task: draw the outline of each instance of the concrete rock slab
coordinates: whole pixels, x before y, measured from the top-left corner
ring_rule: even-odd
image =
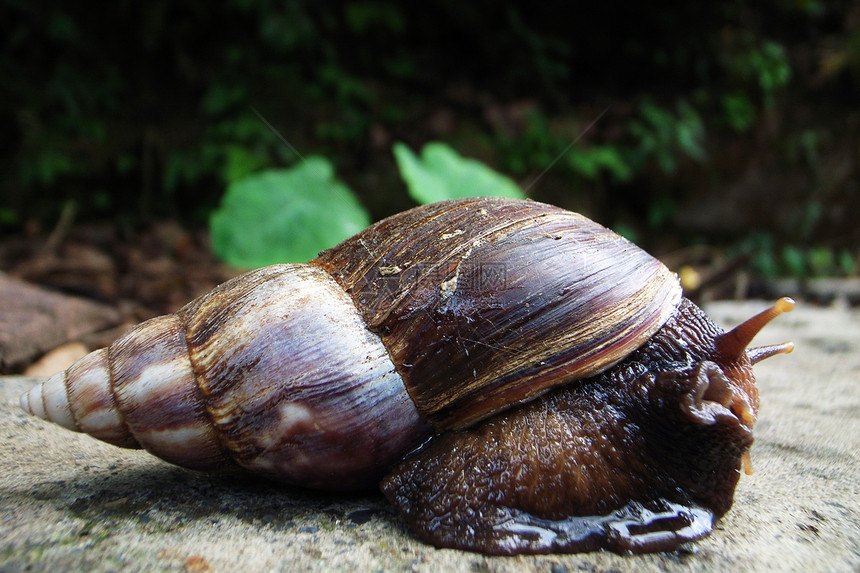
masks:
[[[433,548],[414,539],[380,494],[332,495],[286,487],[245,476],[200,474],[168,465],[142,452],[118,449],[27,416],[17,406],[18,397],[37,381],[14,376],[0,380],[0,571],[40,570],[133,571],[421,571],[716,571],[859,571],[860,561],[860,312],[847,310],[800,307],[770,324],[754,343],[763,344],[793,340],[798,348],[793,355],[773,357],[757,366],[762,404],[752,454],[755,475],[742,477],[733,507],[711,535],[680,552],[629,557],[607,553],[500,558]],[[763,303],[712,303],[707,310],[719,323],[733,325],[767,306]]]

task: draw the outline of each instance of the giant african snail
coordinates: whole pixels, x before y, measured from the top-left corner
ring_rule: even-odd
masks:
[[[793,306],[787,298],[725,334],[682,295],[677,279],[665,266],[619,236],[577,214],[536,202],[486,198],[455,200],[419,207],[379,222],[306,264],[276,265],[238,276],[172,314],[147,321],[109,346],[91,354],[22,397],[21,407],[37,416],[123,447],[142,447],[172,463],[203,470],[237,466],[291,483],[320,488],[365,488],[378,483],[420,537],[436,545],[495,553],[571,552],[606,547],[620,551],[662,551],[710,532],[712,523],[730,508],[741,465],[751,444],[759,399],[750,364],[792,348],[790,343],[745,351],[753,336],[772,318]]]

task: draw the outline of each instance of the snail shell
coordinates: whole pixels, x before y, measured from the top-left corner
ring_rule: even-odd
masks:
[[[757,397],[745,348],[761,321],[730,341],[719,342],[721,331],[687,307],[675,276],[658,261],[619,236],[577,214],[535,202],[486,198],[455,200],[419,207],[379,222],[304,265],[274,265],[234,278],[174,313],[145,322],[108,347],[92,353],[21,398],[21,407],[35,415],[122,447],[142,447],[169,462],[204,471],[236,467],[303,486],[342,489],[370,487],[395,468],[382,487],[421,535],[435,544],[500,553],[589,549],[582,543],[535,545],[523,522],[494,542],[481,542],[480,528],[496,531],[498,522],[474,523],[463,516],[476,508],[433,505],[456,467],[464,470],[459,452],[499,452],[507,465],[530,462],[495,446],[510,440],[510,428],[545,428],[548,419],[532,420],[529,413],[557,407],[569,425],[585,427],[591,411],[604,407],[595,396],[634,403],[651,400],[630,391],[647,372],[639,372],[642,348],[671,347],[664,360],[676,363],[684,347],[698,343],[704,350],[684,355],[700,369],[679,377],[692,386],[675,398],[686,419],[717,419],[706,403],[715,402],[753,420]],[[583,505],[578,495],[534,513],[546,517],[608,511],[636,501],[640,487],[615,487],[604,501]],[[491,498],[485,468],[473,468],[479,507]],[[725,457],[735,472],[752,439],[744,435]],[[690,312],[707,336],[681,334],[675,325]],[[541,474],[542,470],[526,479],[556,483],[556,498],[573,478]],[[614,431],[609,420],[594,418],[587,433]],[[589,454],[558,444],[574,466]],[[455,527],[438,526],[437,511],[447,511]],[[727,510],[723,495],[716,507],[703,510],[709,517]],[[445,435],[411,456],[406,455],[434,435]],[[736,373],[731,381],[712,383],[725,372]],[[516,478],[502,489],[523,489]],[[547,450],[535,454],[545,460],[557,455]],[[684,539],[702,535],[710,526],[687,534]],[[691,507],[686,498],[665,503]],[[781,347],[760,352],[760,356],[788,350]],[[622,435],[616,449],[629,448]],[[457,505],[455,493],[441,495]],[[581,394],[594,384],[602,391]]]
[[[381,466],[414,446],[415,436],[428,433],[408,395],[380,340],[362,326],[361,317],[345,292],[320,267],[308,265],[279,265],[254,271],[229,281],[173,314],[146,321],[108,347],[86,356],[64,374],[58,374],[23,398],[25,410],[119,446],[144,448],[164,460],[193,469],[220,470],[237,464],[248,470],[312,487],[365,487],[379,479]]]

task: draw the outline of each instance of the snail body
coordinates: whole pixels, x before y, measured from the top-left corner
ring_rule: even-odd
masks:
[[[746,351],[747,344],[766,322],[792,305],[785,300],[726,334],[683,296],[676,277],[661,263],[622,238],[579,215],[536,202],[485,198],[456,200],[419,207],[385,219],[305,264],[268,266],[235,278],[175,312],[143,323],[105,349],[98,350],[22,397],[21,406],[32,414],[122,447],[143,447],[166,461],[199,470],[239,468],[302,486],[333,489],[367,488],[378,484],[420,537],[436,545],[501,554],[581,551],[604,547],[622,551],[661,551],[711,532],[711,522],[729,509],[742,460],[750,448],[758,398],[750,363],[790,349],[790,344]]]

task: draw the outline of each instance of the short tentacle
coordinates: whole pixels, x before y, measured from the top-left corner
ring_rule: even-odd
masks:
[[[794,349],[794,344],[791,342],[785,342],[785,343],[773,345],[757,347],[748,350],[747,353],[749,359],[752,364],[755,364],[763,360],[779,354],[786,354],[791,353]]]

